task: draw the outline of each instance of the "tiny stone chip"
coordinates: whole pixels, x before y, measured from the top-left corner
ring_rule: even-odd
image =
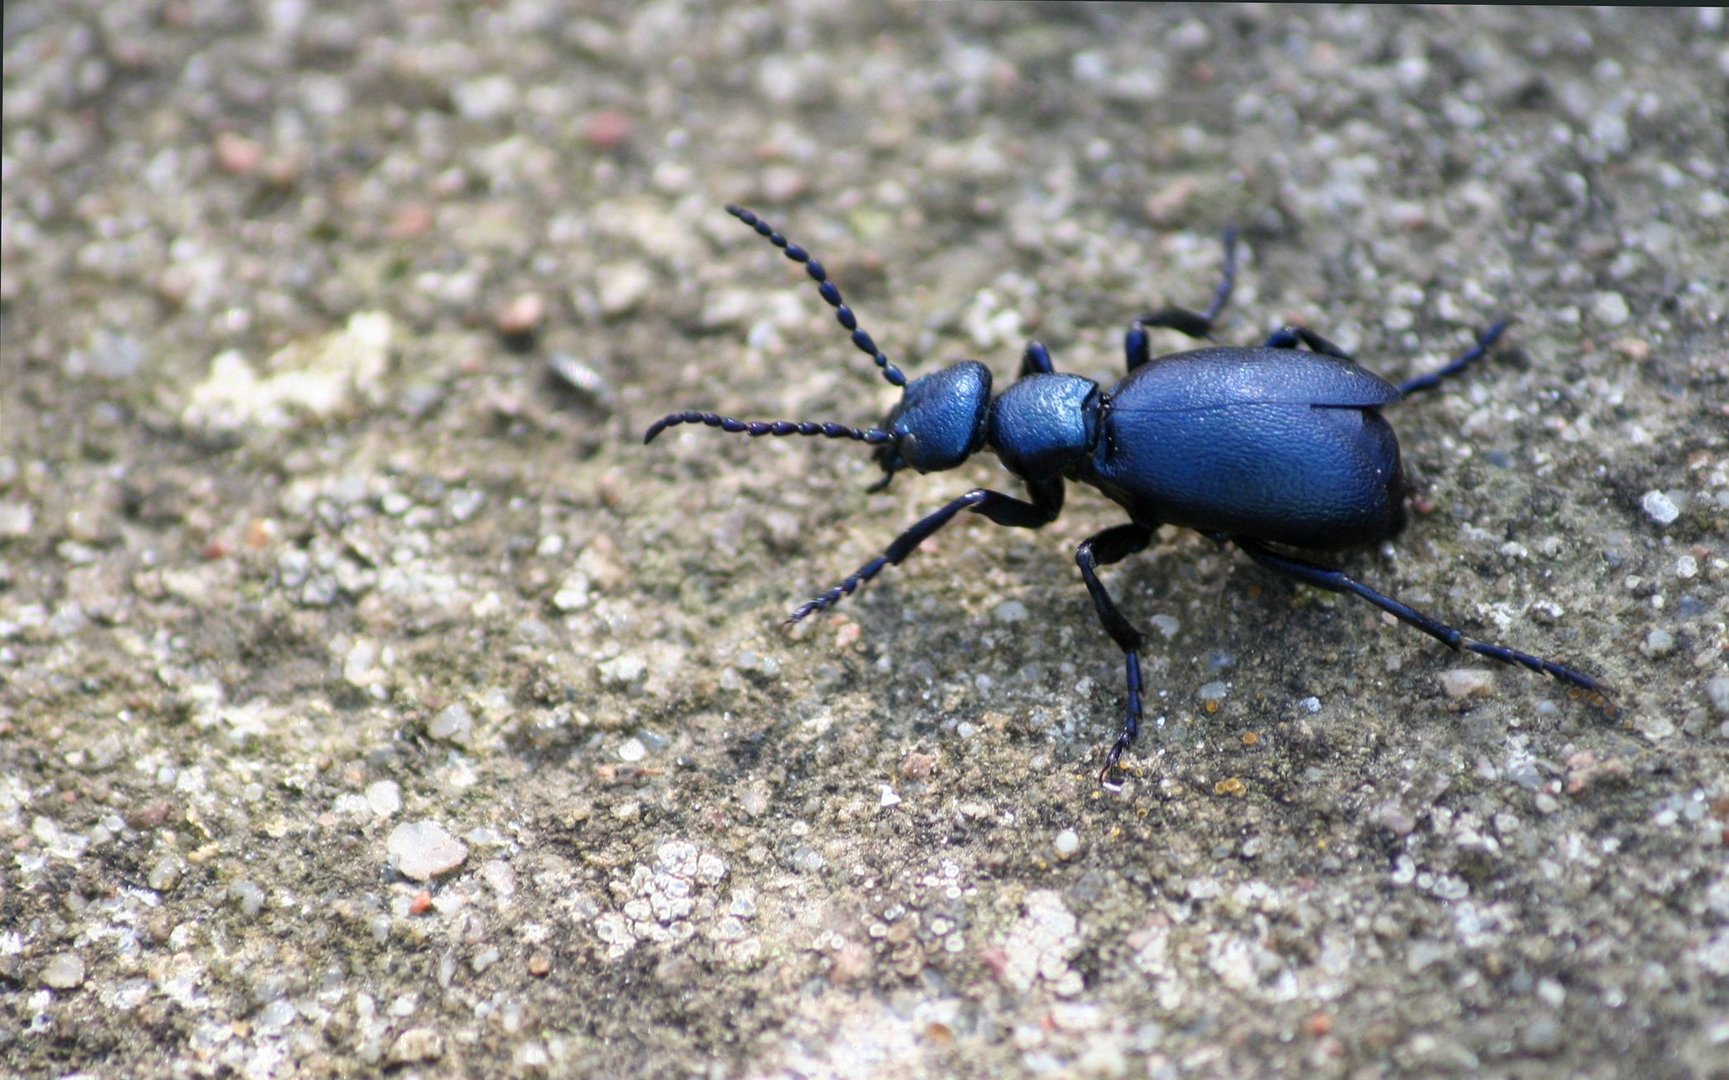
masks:
[[[1660,490],[1655,489],[1645,493],[1641,500],[1641,507],[1648,517],[1659,524],[1668,525],[1676,521],[1681,513],[1680,507],[1672,496]]]
[[[1494,683],[1494,677],[1490,672],[1476,669],[1451,669],[1440,674],[1439,679],[1442,688],[1447,697],[1456,700],[1474,697],[1487,697],[1491,693]]]
[[[424,881],[457,868],[468,857],[469,849],[439,825],[429,821],[403,823],[393,829],[387,841],[387,849],[390,859],[403,876],[418,881]]]
[[[41,973],[41,982],[49,988],[62,990],[74,988],[82,984],[85,978],[85,964],[79,955],[69,952],[63,952],[55,955],[48,960]]]

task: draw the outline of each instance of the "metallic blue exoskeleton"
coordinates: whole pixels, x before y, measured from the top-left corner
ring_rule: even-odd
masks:
[[[1035,341],[1026,347],[1019,379],[993,399],[989,368],[968,359],[909,383],[863,330],[820,263],[744,208],[727,209],[805,268],[854,342],[904,394],[880,428],[857,429],[827,422],[746,422],[698,411],[671,413],[647,429],[645,444],[671,425],[699,423],[753,436],[818,435],[873,443],[885,485],[904,467],[923,473],[955,468],[987,446],[1028,487],[1029,500],[979,488],[958,497],[903,532],[884,552],[831,589],[792,610],[789,624],[836,603],[889,565],[897,564],[964,509],[1007,527],[1038,528],[1056,519],[1063,505],[1065,480],[1092,485],[1126,510],[1130,520],[1080,543],[1075,558],[1104,628],[1126,655],[1126,719],[1099,775],[1105,784],[1137,733],[1142,714],[1139,631],[1122,615],[1095,572],[1147,547],[1161,523],[1192,528],[1238,548],[1267,568],[1323,589],[1354,594],[1450,646],[1540,672],[1607,699],[1607,686],[1574,668],[1500,645],[1468,639],[1460,631],[1332,569],[1291,556],[1268,545],[1327,551],[1385,540],[1403,527],[1404,481],[1397,438],[1380,410],[1465,369],[1488,352],[1508,324],[1499,321],[1448,366],[1396,386],[1356,365],[1339,347],[1307,328],[1284,327],[1256,348],[1212,347],[1153,359],[1146,330],[1163,327],[1205,339],[1230,297],[1235,277],[1235,230],[1226,230],[1223,276],[1205,313],[1172,307],[1141,316],[1125,336],[1128,376],[1107,389],[1087,378],[1055,372],[1048,350]]]

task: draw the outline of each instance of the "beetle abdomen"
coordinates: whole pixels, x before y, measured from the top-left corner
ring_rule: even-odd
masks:
[[[1402,523],[1403,484],[1397,437],[1378,411],[1365,408],[1241,402],[1233,405],[1178,411],[1132,417],[1109,415],[1095,466],[1098,486],[1138,519],[1316,549],[1333,549],[1368,543],[1394,534]]]
[[[1391,536],[1402,524],[1403,483],[1397,438],[1377,409],[1400,398],[1397,389],[1372,373],[1344,359],[1290,349],[1210,348],[1160,358],[1137,369],[1109,390],[1091,481],[1140,521],[1164,523],[1321,550],[1354,546]]]

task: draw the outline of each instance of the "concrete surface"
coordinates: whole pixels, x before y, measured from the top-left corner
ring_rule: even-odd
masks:
[[[794,1076],[1729,1075],[1729,682],[1725,662],[1729,536],[1729,30],[1720,11],[851,4],[263,3],[9,3],[5,18],[0,453],[0,1073],[24,1076]],[[1499,314],[1518,321],[1490,362],[1393,415],[1419,487],[1412,526],[1392,544],[1344,557],[1353,572],[1482,636],[1569,660],[1616,687],[1619,719],[1550,680],[1455,654],[1358,603],[1287,585],[1195,535],[1172,531],[1106,579],[1149,638],[1150,726],[1119,796],[1093,782],[1122,708],[1121,664],[1077,580],[1073,545],[1122,516],[1085,489],[1039,534],[961,522],[839,608],[789,637],[777,621],[954,493],[1013,482],[988,459],[872,495],[865,448],[680,429],[643,449],[644,426],[671,408],[872,424],[894,399],[798,272],[720,209],[743,201],[822,257],[869,329],[909,372],[971,354],[1008,381],[1034,334],[1067,370],[1114,379],[1126,322],[1152,305],[1205,302],[1227,221],[1244,228],[1241,284],[1221,337],[1249,343],[1284,321],[1310,324],[1395,379],[1438,364]]]

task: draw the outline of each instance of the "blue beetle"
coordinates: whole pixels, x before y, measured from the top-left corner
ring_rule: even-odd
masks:
[[[924,473],[952,469],[987,447],[1028,488],[1028,500],[981,488],[963,494],[902,532],[885,551],[832,588],[792,610],[789,625],[832,605],[907,555],[964,509],[1009,527],[1039,529],[1060,515],[1066,480],[1092,485],[1126,510],[1130,519],[1080,543],[1074,556],[1104,628],[1125,655],[1127,700],[1123,726],[1098,776],[1107,787],[1142,721],[1141,634],[1121,613],[1096,571],[1146,548],[1161,523],[1193,528],[1223,544],[1229,542],[1265,568],[1328,591],[1354,594],[1451,647],[1546,674],[1608,701],[1606,684],[1570,666],[1466,635],[1330,567],[1307,561],[1272,547],[1328,551],[1386,540],[1403,528],[1405,484],[1397,437],[1380,410],[1413,393],[1430,388],[1484,356],[1504,332],[1506,320],[1493,324],[1472,347],[1439,370],[1395,385],[1358,366],[1345,351],[1306,327],[1282,327],[1259,348],[1213,347],[1152,358],[1147,330],[1159,327],[1206,339],[1234,289],[1236,232],[1226,230],[1223,275],[1205,312],[1173,307],[1142,315],[1125,335],[1128,375],[1107,390],[1091,379],[1057,372],[1043,344],[1026,345],[1019,379],[993,399],[991,372],[978,361],[964,360],[909,383],[859,323],[820,263],[747,209],[729,205],[730,212],[804,267],[855,343],[903,393],[881,427],[860,429],[829,422],[743,421],[699,411],[672,412],[647,429],[645,444],[673,425],[698,423],[756,437],[796,435],[851,439],[871,444],[884,476],[871,490],[883,488],[902,468]]]

